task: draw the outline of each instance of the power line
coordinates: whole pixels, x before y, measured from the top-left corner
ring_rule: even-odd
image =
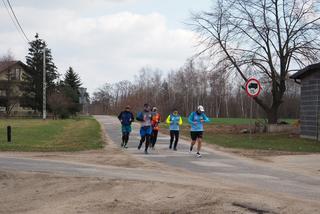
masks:
[[[19,27],[24,36],[29,43],[31,41],[29,40],[21,26],[21,25],[16,15],[15,14],[15,13],[11,5],[10,0],[7,0],[7,2],[12,12],[12,14],[13,14],[17,24],[18,24]]]
[[[9,6],[10,7],[12,12],[13,12],[13,14],[11,13],[5,0],[2,0],[3,6],[4,4],[6,11],[7,9],[7,12],[10,17],[10,18],[19,34],[22,38],[24,40],[28,43],[29,41],[30,43],[30,41],[24,32],[19,22],[18,22],[14,13],[11,5],[10,2],[8,2]]]
[[[9,16],[16,29],[17,30],[19,35],[20,35],[23,40],[25,40],[25,38],[19,29],[18,25],[17,24],[14,20],[14,18],[13,18],[11,13],[10,12],[8,7],[4,0],[2,0],[4,7],[5,5],[5,9],[6,9]],[[26,42],[28,42],[27,40]]]

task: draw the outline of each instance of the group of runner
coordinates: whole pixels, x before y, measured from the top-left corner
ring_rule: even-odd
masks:
[[[136,119],[131,111],[130,106],[126,106],[124,111],[121,112],[118,117],[122,125],[122,141],[121,146],[124,148],[128,148],[127,144],[128,144],[130,132],[132,131],[131,124],[135,119],[140,122],[141,122],[140,135],[141,138],[138,147],[139,151],[144,143],[145,143],[144,153],[147,154],[150,146],[153,150],[156,144],[159,128],[159,124],[161,120],[161,117],[158,111],[157,107],[152,107],[148,104],[144,104],[143,111],[137,113]],[[189,115],[188,121],[191,126],[190,132],[191,138],[191,143],[189,151],[191,153],[195,144],[197,143],[197,148],[196,153],[197,157],[201,157],[200,153],[204,129],[203,124],[210,121],[206,115],[203,106],[199,105],[196,110]],[[169,149],[177,150],[179,138],[180,126],[182,125],[183,121],[177,109],[173,109],[170,115],[166,118],[166,122],[169,126],[170,134],[170,140]]]

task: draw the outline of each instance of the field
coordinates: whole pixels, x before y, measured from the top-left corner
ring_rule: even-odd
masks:
[[[0,151],[42,151],[46,152],[53,151],[78,151],[102,148],[103,142],[99,123],[94,119],[90,117],[83,118],[62,120],[48,120],[28,119],[18,120],[12,119],[8,120],[0,119]],[[12,143],[7,143],[6,132],[6,127],[10,125],[12,128]]]
[[[316,153],[320,152],[320,142],[305,139],[301,139],[296,135],[291,135],[290,133],[272,134],[264,133],[252,134],[251,138],[249,134],[241,134],[238,132],[233,132],[229,130],[240,130],[247,127],[250,123],[250,119],[238,118],[213,118],[210,123],[205,125],[205,131],[204,138],[205,142],[228,148],[249,149],[275,151],[298,152],[316,152]],[[181,131],[184,136],[189,137],[190,135],[189,133],[190,127],[187,121],[187,118],[183,118],[184,123],[182,127]],[[290,119],[284,119],[280,121],[285,121],[290,124],[294,124],[298,120]],[[260,119],[252,119],[252,124],[256,121],[263,121]],[[164,129],[168,129],[168,125],[162,125]]]

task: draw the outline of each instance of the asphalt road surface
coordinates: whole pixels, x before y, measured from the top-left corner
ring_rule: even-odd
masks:
[[[208,179],[216,180],[218,179],[223,181],[251,187],[255,188],[262,191],[274,192],[275,194],[280,193],[300,199],[320,201],[320,178],[316,176],[309,176],[296,173],[290,171],[282,168],[276,168],[266,163],[261,162],[244,158],[231,154],[207,148],[203,148],[202,153],[202,158],[196,158],[195,153],[189,154],[188,150],[190,142],[180,139],[178,147],[178,151],[169,150],[169,135],[159,134],[158,140],[155,150],[151,150],[148,155],[143,154],[144,149],[138,150],[137,148],[140,137],[138,133],[139,129],[139,124],[134,124],[133,131],[128,145],[129,147],[125,152],[137,157],[156,162],[186,171],[192,172],[191,174]],[[154,180],[165,181],[172,178],[169,173],[159,172],[155,170],[130,169],[126,168],[122,169],[118,167],[73,163],[62,161],[38,160],[34,159],[10,157],[0,155],[0,170],[11,170],[22,171],[60,173],[78,176],[91,176],[100,177],[122,178],[127,175],[129,179],[147,180],[151,178]],[[120,147],[121,139],[120,124],[116,117],[106,116],[96,116],[96,118],[102,125],[111,140]],[[184,177],[178,177],[174,179],[184,179]]]
[[[202,158],[197,158],[195,153],[191,154],[188,151],[190,142],[180,139],[178,146],[178,151],[173,151],[169,149],[169,136],[159,133],[158,140],[154,150],[149,150],[149,154],[144,155],[144,145],[139,151],[137,148],[139,141],[139,124],[134,124],[128,146],[127,152],[146,159],[193,172],[206,178],[220,178],[224,180],[252,186],[261,190],[271,191],[275,193],[284,193],[301,199],[320,200],[320,178],[315,176],[308,176],[291,172],[285,169],[277,168],[271,166],[266,163],[260,162],[239,157],[238,156],[207,148],[202,148]],[[102,123],[109,137],[120,147],[121,141],[120,125],[117,117],[105,116],[96,116],[97,120]]]

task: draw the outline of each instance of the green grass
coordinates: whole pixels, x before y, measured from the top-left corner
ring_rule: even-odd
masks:
[[[204,140],[208,143],[214,144],[225,147],[230,148],[252,149],[265,150],[283,151],[294,152],[316,152],[316,153],[320,152],[320,143],[312,140],[303,139],[296,137],[291,137],[287,134],[254,134],[250,140],[249,135],[239,134],[221,134],[205,133]]]
[[[47,152],[54,151],[77,151],[103,148],[103,143],[100,126],[98,122],[95,119],[86,117],[87,118],[82,118],[63,120],[46,120],[46,121],[34,119],[18,120],[0,120],[0,151],[43,151]],[[8,125],[12,126],[12,143],[10,144],[6,142],[6,128]]]
[[[294,152],[303,152],[320,153],[320,142],[314,141],[315,140],[302,139],[297,136],[292,137],[288,134],[269,134],[265,133],[259,134],[253,134],[251,139],[249,138],[249,134],[241,134],[235,133],[229,134],[221,132],[217,133],[216,134],[215,127],[220,126],[220,128],[224,126],[229,126],[250,125],[250,119],[236,118],[212,118],[210,123],[205,125],[204,141],[211,144],[215,144],[224,147],[228,148],[247,149],[279,151]],[[187,118],[183,118],[184,123],[181,128],[181,134],[189,138],[190,134],[190,126],[187,121]],[[294,124],[296,120],[292,119],[284,119],[290,124]],[[168,129],[168,125],[162,124],[162,130]]]
[[[249,125],[250,123],[250,119],[248,118],[210,118],[211,122],[210,122],[211,124],[222,125]],[[279,121],[284,121],[290,124],[296,123],[297,119],[279,119]],[[261,118],[262,119],[259,119],[253,118],[251,122],[252,122],[253,125],[256,121],[264,122],[265,120]],[[185,125],[186,124],[188,123],[188,119],[187,117],[183,117],[183,121]]]

